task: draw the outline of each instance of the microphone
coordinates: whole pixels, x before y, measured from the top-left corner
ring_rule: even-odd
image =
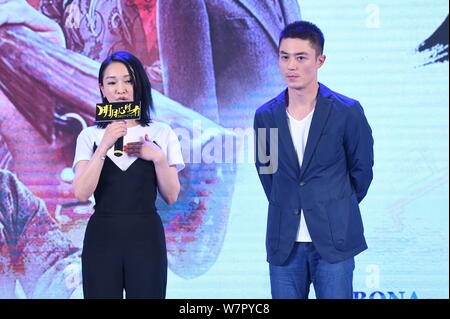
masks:
[[[140,120],[141,113],[141,109],[140,102],[117,102],[113,103],[104,103],[96,105],[96,122],[115,121],[122,120]],[[122,156],[124,154],[123,147],[123,137],[121,137],[114,143],[114,155],[118,157]]]
[[[114,155],[118,157],[122,156],[124,152],[123,151],[123,142],[124,138],[122,137],[121,137],[115,142],[114,147]]]

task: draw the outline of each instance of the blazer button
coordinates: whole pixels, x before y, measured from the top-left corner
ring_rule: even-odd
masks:
[[[300,210],[298,209],[296,209],[292,212],[296,215],[300,215]]]
[[[306,185],[307,184],[303,181],[301,181],[299,185],[302,186]]]

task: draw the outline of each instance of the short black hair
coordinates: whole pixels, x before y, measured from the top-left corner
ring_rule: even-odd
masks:
[[[120,62],[125,65],[129,73],[133,83],[134,101],[141,103],[141,116],[139,123],[143,126],[147,126],[151,122],[150,111],[154,109],[151,93],[151,85],[146,72],[141,62],[132,54],[126,51],[116,51],[106,58],[101,64],[98,77],[99,85],[103,86],[103,78],[105,69],[113,62]],[[101,128],[105,128],[110,122],[95,122],[96,125]],[[107,103],[109,102],[100,90],[100,95],[101,93],[103,103]]]
[[[280,34],[279,41],[279,47],[283,39],[290,38],[296,38],[310,41],[312,47],[316,50],[316,55],[323,54],[324,44],[324,37],[322,31],[314,24],[310,22],[306,21],[297,21],[287,25]]]

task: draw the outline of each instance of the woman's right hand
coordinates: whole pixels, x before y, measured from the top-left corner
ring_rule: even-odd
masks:
[[[106,127],[104,135],[100,143],[99,148],[103,152],[104,156],[108,150],[112,147],[119,138],[125,136],[127,133],[127,125],[125,121],[113,121]]]
[[[78,200],[82,202],[87,201],[94,192],[97,187],[104,161],[98,159],[101,157],[106,156],[107,151],[114,145],[118,138],[125,136],[127,132],[127,125],[125,121],[112,121],[105,129],[105,131],[101,141],[91,160],[79,161],[75,170],[75,177],[73,183],[74,194]]]

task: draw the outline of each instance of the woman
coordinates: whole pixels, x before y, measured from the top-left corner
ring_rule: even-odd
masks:
[[[156,212],[155,204],[157,189],[166,203],[173,204],[179,195],[180,185],[177,172],[184,167],[179,140],[168,125],[151,121],[149,111],[153,108],[149,80],[141,63],[136,57],[126,51],[117,51],[105,59],[100,68],[99,77],[99,84],[103,102],[134,101],[141,101],[141,120],[137,121],[132,120],[103,123],[84,129],[78,137],[74,162],[75,175],[74,184],[74,193],[79,200],[85,201],[94,193],[95,203],[95,211],[88,223],[84,240],[82,258],[83,291],[85,298],[122,298],[124,288],[127,298],[164,298],[167,278],[167,257],[164,232],[160,217]],[[124,157],[113,156],[113,146],[119,137],[124,137]]]
[[[90,126],[94,121],[95,103],[99,102],[96,89],[98,72],[101,62],[114,51],[125,50],[135,55],[143,63],[151,83],[153,104],[157,110],[158,120],[189,134],[195,141],[184,138],[183,154],[186,166],[179,174],[181,187],[177,202],[173,205],[166,205],[160,197],[156,202],[165,230],[169,268],[178,276],[188,279],[203,275],[214,265],[222,249],[227,228],[236,178],[237,163],[192,163],[193,154],[203,154],[202,150],[216,141],[228,138],[232,132],[207,119],[204,112],[198,113],[187,109],[177,102],[155,91],[162,82],[158,82],[157,55],[147,55],[157,43],[156,34],[144,28],[140,31],[133,26],[148,24],[144,18],[149,13],[137,12],[132,2],[143,4],[143,10],[156,4],[156,0],[146,1],[111,0],[91,1],[41,0],[40,12],[33,9],[24,1],[9,1],[4,3],[0,0],[0,25],[6,18],[7,28],[0,27],[0,107],[2,111],[0,119],[1,133],[4,137],[13,158],[14,170],[22,182],[34,193],[44,199],[50,214],[55,214],[63,228],[77,247],[81,247],[87,220],[93,210],[91,202],[78,202],[72,190],[73,174],[65,168],[73,164],[76,137],[85,125]],[[21,89],[20,83],[25,82],[34,88],[33,94]],[[201,128],[201,138],[197,138],[192,123],[198,123]],[[149,48],[142,48],[141,36],[145,33]],[[118,24],[108,24],[109,18],[126,22]],[[5,36],[4,29],[15,27]],[[80,115],[81,119],[67,116],[71,114]],[[127,35],[132,35],[132,42],[127,41]],[[24,68],[34,72],[18,72]],[[222,144],[222,154],[228,152]],[[33,145],[24,152],[24,146]],[[2,92],[10,92],[7,98]]]

